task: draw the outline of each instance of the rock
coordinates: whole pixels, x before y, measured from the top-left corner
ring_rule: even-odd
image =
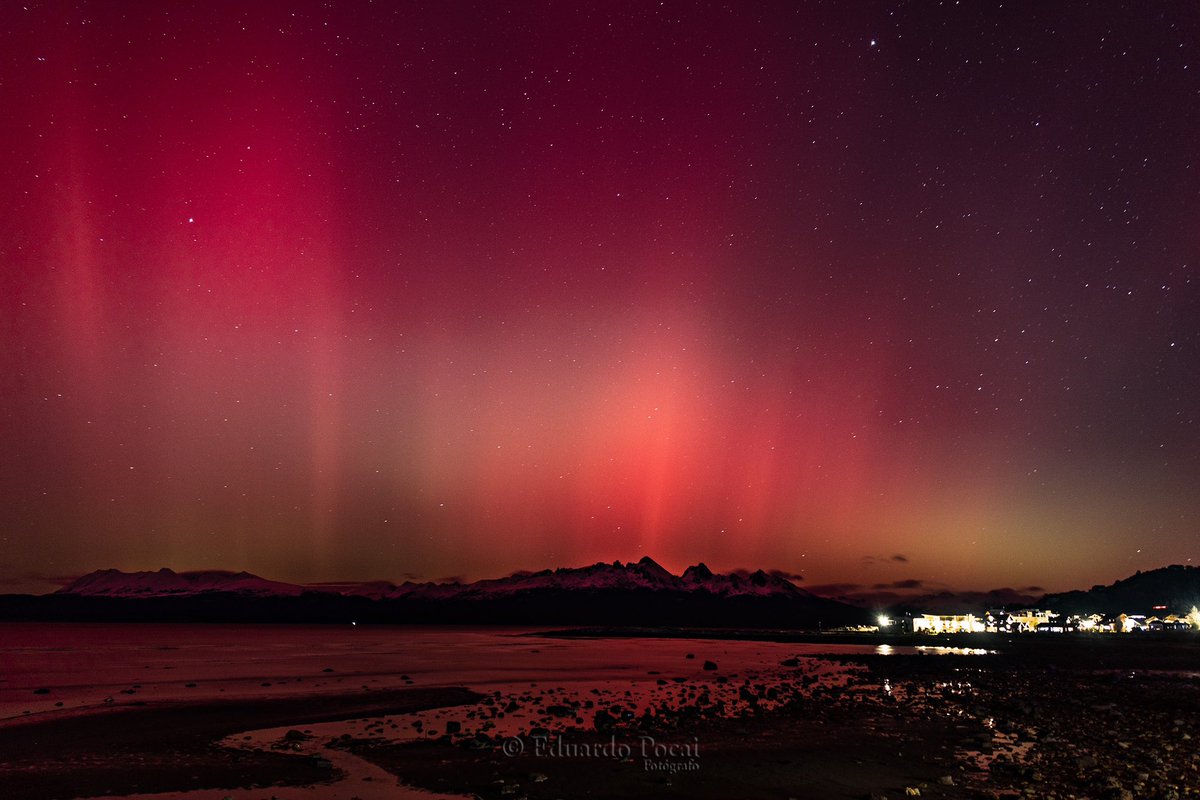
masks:
[[[703,669],[707,671],[714,671],[718,669],[718,666],[716,662],[710,660],[706,660],[703,664]]]
[[[611,729],[615,724],[617,720],[614,716],[605,711],[601,710],[596,712],[594,719],[594,727],[599,731],[606,731]]]
[[[33,694],[40,695],[50,694],[50,688],[41,687],[33,690]]]
[[[474,737],[464,740],[463,746],[469,749],[482,750],[491,748],[493,743],[491,739],[485,734],[481,733],[477,733]]]
[[[283,739],[290,742],[301,741],[308,739],[309,737],[299,730],[291,729],[284,734]]]
[[[945,786],[954,786],[955,784],[953,776],[949,775],[944,775],[938,778],[939,784]]]
[[[920,797],[921,795],[920,789],[916,787],[909,786],[905,788],[905,797]]]
[[[461,732],[462,727],[460,722],[452,720],[445,722],[445,732],[448,734],[456,734]]]
[[[688,653],[685,655],[685,659],[695,659],[695,654],[693,653]]]

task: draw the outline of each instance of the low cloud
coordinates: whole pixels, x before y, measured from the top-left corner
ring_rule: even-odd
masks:
[[[798,582],[804,580],[803,575],[785,570],[776,569],[770,570],[761,570],[774,577],[779,578],[793,582]],[[729,571],[729,574],[744,578],[748,578],[759,570],[753,570],[746,568],[736,568]]]
[[[29,571],[20,574],[4,576],[0,576],[0,585],[17,585],[25,583],[35,583],[40,582],[53,584],[59,586],[67,586],[79,579],[83,575],[49,575],[42,573]]]
[[[917,612],[940,613],[978,613],[1000,607],[1034,607],[1041,596],[1040,587],[1026,587],[1019,589],[1004,587],[984,591],[976,590],[956,590],[940,582],[911,578],[867,585],[843,583],[807,587],[815,594],[840,600],[865,608],[880,608],[897,607]]]
[[[990,590],[982,595],[982,598],[987,600],[996,605],[1027,604],[1032,604],[1036,602],[1044,591],[1041,587],[1026,587],[1020,590],[1007,587]]]
[[[926,587],[926,583],[919,579],[906,579],[885,583],[875,584],[873,588],[878,590],[885,589],[910,590],[921,589]]]
[[[423,576],[412,572],[403,572],[397,577],[382,579],[355,581],[332,581],[314,582],[303,584],[304,586],[319,589],[343,590],[371,583],[389,583],[398,584],[407,581],[417,582],[423,580]]]
[[[895,563],[906,564],[910,562],[909,557],[903,554],[894,554],[889,556],[867,555],[863,556],[861,560],[863,564],[867,566],[879,563]]]
[[[826,584],[814,585],[807,587],[808,591],[819,596],[828,597],[835,597],[857,592],[865,588],[865,585],[854,583],[830,583]]]
[[[804,576],[802,574],[779,569],[768,570],[768,572],[771,576],[784,579],[794,583],[798,583],[804,580]]]
[[[0,574],[0,593],[42,593],[55,590],[69,585],[78,579],[81,575],[50,575],[35,571],[25,571],[17,573]]]

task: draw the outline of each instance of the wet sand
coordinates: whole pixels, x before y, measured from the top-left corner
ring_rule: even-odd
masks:
[[[174,791],[212,787],[228,788],[328,782],[335,777],[332,768],[315,759],[295,757],[276,752],[237,750],[217,744],[221,738],[245,730],[405,713],[474,701],[478,695],[461,688],[394,690],[368,693],[199,702],[169,702],[95,710],[68,716],[53,715],[9,721],[0,726],[0,781],[5,799],[15,800]]]
[[[919,646],[759,641],[745,638],[596,637],[560,638],[527,631],[237,627],[185,629],[114,626],[102,632],[87,626],[52,630],[3,628],[0,650],[0,796],[17,800],[109,796],[194,799],[388,800],[442,797],[521,798],[901,798],[1061,798],[1181,800],[1200,787],[1200,673],[1200,642],[1195,638],[1074,640],[1033,637],[989,648],[945,648],[946,640]],[[90,659],[91,670],[80,669],[71,658]]]
[[[402,745],[359,741],[347,744],[351,751],[401,777],[404,782],[434,791],[452,791],[482,798],[525,797],[535,800],[559,798],[699,798],[703,800],[786,798],[806,800],[903,796],[907,787],[919,790],[922,797],[950,798],[967,796],[936,782],[952,769],[956,733],[950,725],[926,722],[916,726],[892,719],[808,720],[782,715],[767,715],[753,719],[693,721],[673,731],[631,730],[602,735],[592,731],[563,734],[567,743],[526,738],[523,753],[510,754],[503,741],[481,748],[470,742],[429,741]],[[591,755],[579,755],[589,746]]]

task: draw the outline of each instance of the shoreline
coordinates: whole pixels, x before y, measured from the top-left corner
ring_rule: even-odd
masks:
[[[85,628],[34,635],[6,651],[19,682],[2,691],[39,711],[0,722],[0,786],[12,800],[147,795],[202,790],[193,800],[268,798],[393,800],[405,787],[484,798],[744,798],[850,799],[916,796],[956,800],[1022,796],[1166,799],[1200,783],[1200,744],[1190,734],[1200,723],[1200,647],[1194,637],[1014,637],[989,649],[957,650],[943,637],[894,642],[829,633],[816,638],[792,631],[636,630],[562,629],[538,632],[487,629],[330,632],[233,628],[197,630],[99,632]],[[669,748],[648,761],[641,748],[646,741]],[[100,684],[75,684],[84,675]]]
[[[378,690],[353,693],[301,695],[267,699],[148,703],[77,714],[15,718],[0,725],[0,782],[9,800],[32,800],[112,794],[123,794],[317,783],[332,780],[337,774],[320,760],[274,752],[236,750],[219,745],[220,739],[243,731],[414,712],[475,702],[481,695],[461,687]]]

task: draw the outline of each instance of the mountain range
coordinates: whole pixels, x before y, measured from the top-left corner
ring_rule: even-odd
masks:
[[[297,596],[306,590],[303,586],[268,580],[246,572],[234,572],[215,570],[177,573],[167,567],[154,572],[149,571],[128,573],[113,569],[98,570],[80,577],[58,591],[57,594],[65,594],[106,597],[139,597],[174,596],[214,592],[227,592],[249,595]]]
[[[784,577],[763,571],[715,573],[702,563],[675,575],[647,556],[636,562],[599,563],[583,567],[517,573],[508,577],[470,582],[386,582],[302,585],[269,580],[249,573],[213,570],[193,572],[101,570],[83,575],[51,595],[0,595],[0,620],[194,621],[435,623],[656,625],[809,628],[870,624],[878,609],[813,594]],[[884,603],[892,614],[914,612],[962,613],[988,607],[1037,607],[1070,613],[1124,613],[1183,612],[1200,603],[1200,567],[1173,565],[1086,590],[1031,597],[1014,593],[942,593]]]
[[[653,591],[709,594],[724,597],[747,596],[780,596],[815,599],[813,595],[785,579],[764,572],[716,574],[702,563],[688,568],[678,577],[647,556],[636,562],[599,563],[585,567],[515,573],[508,577],[467,583],[405,582],[399,585],[384,581],[355,584],[320,584],[307,586],[267,580],[246,572],[232,572],[215,570],[177,573],[169,569],[128,573],[113,569],[101,570],[83,576],[58,590],[57,594],[115,597],[140,597],[196,594],[206,592],[229,592],[248,595],[296,596],[306,592],[321,592],[378,599],[420,598],[427,599],[471,598],[485,600],[538,591]]]
[[[811,594],[785,578],[762,571],[715,573],[701,562],[676,576],[647,556],[636,562],[599,563],[584,567],[517,573],[508,577],[471,582],[326,584],[308,586],[271,581],[246,572],[209,571],[177,573],[169,569],[129,573],[111,569],[86,574],[50,595],[0,597],[0,619],[78,619],[296,622],[355,621],[406,623],[591,624],[781,627],[815,627],[866,623],[870,617],[863,609]]]

